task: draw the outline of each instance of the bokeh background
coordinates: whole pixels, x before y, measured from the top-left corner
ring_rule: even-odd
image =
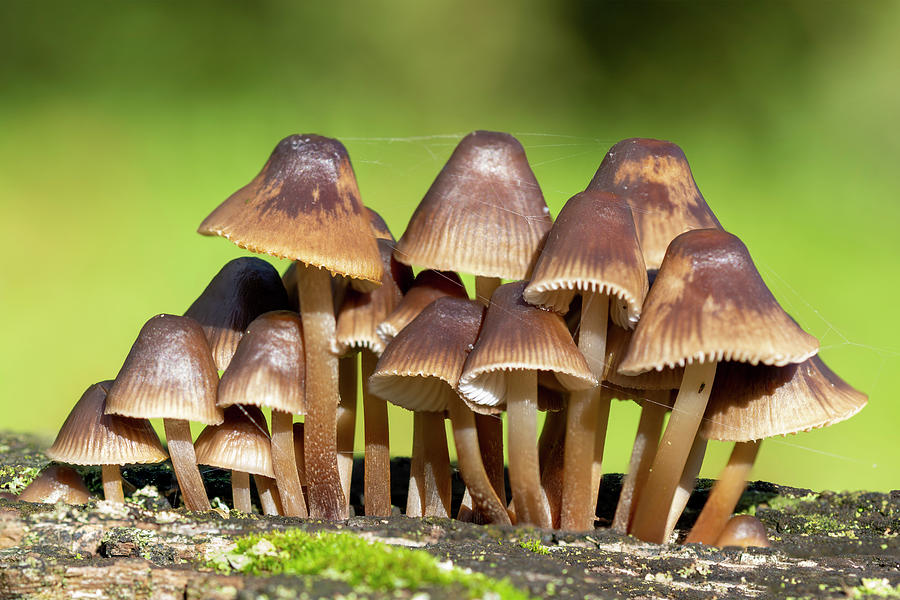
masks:
[[[201,238],[194,230],[211,209],[255,175],[280,137],[297,132],[317,132],[342,139],[350,151],[365,202],[383,214],[397,236],[460,136],[479,127],[512,132],[523,142],[554,216],[568,197],[584,188],[610,145],[628,136],[670,139],[684,147],[701,189],[725,227],[743,238],[776,297],[822,344],[822,356],[844,378],[870,395],[870,406],[846,424],[764,443],[755,477],[812,488],[885,490],[899,487],[900,351],[897,310],[900,207],[900,2],[608,2],[570,1],[336,2],[31,2],[12,0],[0,10],[0,427],[52,436],[81,392],[92,382],[114,377],[142,323],[157,312],[183,313],[222,264],[243,252],[221,239]],[[637,407],[620,403],[612,410],[607,469],[624,469],[637,421]],[[393,452],[408,455],[410,418],[394,411]],[[703,473],[715,477],[730,449],[713,443]]]

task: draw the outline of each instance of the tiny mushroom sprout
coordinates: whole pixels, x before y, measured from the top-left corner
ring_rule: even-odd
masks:
[[[90,498],[90,494],[79,473],[70,467],[55,464],[49,466],[21,492],[17,498],[19,501],[41,503],[53,503],[62,502],[68,504],[85,504]]]
[[[223,421],[222,411],[216,407],[216,388],[218,384],[218,375],[206,338],[200,325],[191,318],[162,314],[151,318],[142,328],[109,391],[106,408],[108,414],[147,419],[163,418],[169,453],[184,501],[189,510],[198,511],[210,510],[208,498],[198,469],[189,425],[190,420],[212,426]]]
[[[337,464],[337,411],[340,400],[339,393],[338,357],[330,351],[335,329],[332,275],[350,278],[357,289],[368,291],[380,285],[383,270],[368,213],[361,201],[355,176],[346,149],[339,141],[316,135],[292,135],[279,142],[263,169],[251,182],[233,194],[211,213],[199,227],[200,234],[221,236],[246,249],[297,261],[296,279],[305,339],[308,411],[304,429],[310,512],[316,518],[347,519],[348,512]]]
[[[735,515],[728,520],[715,543],[716,546],[723,548],[727,546],[732,546],[745,548],[750,547],[766,547],[770,546],[765,526],[756,517],[749,515]]]
[[[104,411],[108,406],[108,392],[112,382],[105,381],[90,386],[75,405],[61,428],[54,443],[47,451],[48,458],[60,462],[79,465],[101,465],[105,500],[124,503],[120,465],[154,463],[164,461],[167,456],[149,422],[142,418],[131,418],[108,414]],[[20,499],[27,500],[27,496]]]

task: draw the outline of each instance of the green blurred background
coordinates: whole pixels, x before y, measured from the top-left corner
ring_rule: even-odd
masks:
[[[900,2],[499,2],[405,2],[388,3],[198,2],[4,2],[0,8],[0,310],[0,428],[53,434],[83,390],[92,382],[114,377],[142,323],[156,312],[182,313],[223,263],[243,252],[223,240],[200,237],[194,230],[211,209],[255,175],[280,137],[297,132],[317,132],[342,139],[350,151],[365,202],[383,215],[397,235],[461,135],[478,128],[510,131],[523,142],[554,216],[568,197],[584,188],[610,145],[628,136],[670,139],[684,147],[701,189],[724,226],[744,239],[776,297],[822,344],[822,356],[844,378],[870,395],[870,406],[847,423],[765,443],[754,477],[810,488],[885,490],[898,487],[900,408],[894,390],[900,383],[896,262],[900,255],[900,35]],[[607,470],[624,469],[637,421],[637,406],[615,403],[607,449]],[[393,452],[408,455],[410,419],[397,410],[394,416]],[[712,443],[703,474],[715,477],[730,449]]]

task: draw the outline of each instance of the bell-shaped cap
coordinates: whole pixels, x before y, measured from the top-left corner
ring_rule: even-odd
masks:
[[[291,135],[279,142],[263,169],[251,182],[230,196],[203,221],[198,230],[200,234],[221,236],[250,251],[292,260],[328,270],[332,273],[370,282],[373,289],[381,279],[381,266],[368,213],[361,202],[356,180],[346,148],[338,141],[320,135]]]
[[[420,272],[416,277],[412,285],[394,309],[376,328],[376,333],[385,345],[389,342],[405,327],[427,306],[437,299],[446,296],[466,299],[468,295],[458,275],[451,271],[444,272],[427,269]]]
[[[216,390],[218,383],[218,375],[207,340],[200,325],[189,317],[161,314],[150,319],[142,328],[112,386],[107,401],[107,413],[142,418],[164,418],[194,421],[206,424],[222,423],[222,411],[216,407]]]
[[[632,138],[618,142],[607,153],[587,189],[613,192],[626,200],[633,210],[635,224],[647,268],[653,270],[660,268],[668,244],[679,234],[692,229],[722,228],[698,189],[683,151],[674,143],[654,139]]]
[[[396,258],[403,263],[437,270],[465,272],[480,276],[522,280],[528,276],[552,222],[539,185],[529,165],[521,144],[511,135],[497,132],[477,131],[466,136],[459,144],[416,209],[395,251]]]
[[[467,359],[457,390],[470,407],[477,412],[497,412],[506,404],[507,372],[516,370],[550,371],[566,390],[575,391],[589,389],[597,385],[597,380],[592,374],[583,356],[575,345],[562,317],[555,313],[537,308],[524,301],[522,295],[526,282],[522,281],[502,285],[494,292],[477,343]]]
[[[275,310],[290,309],[290,304],[286,290],[276,269],[265,261],[255,257],[241,257],[228,262],[211,281],[204,291],[184,314],[201,325],[209,343],[218,370],[226,370],[247,325],[261,314]]]
[[[112,382],[106,381],[90,386],[75,405],[61,428],[54,443],[45,453],[53,460],[70,464],[87,465],[115,465],[157,463],[168,458],[148,420],[141,418],[131,418],[105,413],[108,406],[107,393]]]
[[[374,394],[404,408],[415,411],[441,412],[448,409],[448,402],[456,395],[454,391],[467,356],[478,336],[484,310],[483,306],[471,300],[443,296],[431,303],[387,345],[370,380],[370,389]]]
[[[804,361],[818,351],[818,340],[802,330],[780,306],[760,276],[745,245],[735,236],[719,229],[688,231],[673,240],[644,305],[642,316],[619,370],[622,374],[633,375],[653,369],[672,368],[698,362],[734,361],[781,366]]]
[[[620,326],[632,329],[639,319],[644,298],[649,287],[645,264],[636,233],[631,209],[623,200],[611,193],[590,190],[578,194],[569,199],[553,224],[524,295],[526,302],[563,314],[567,312],[574,295],[578,293],[608,294],[611,300],[610,317]]]
[[[728,546],[745,547],[769,547],[770,545],[765,527],[759,519],[751,515],[743,514],[732,516],[725,525],[715,545],[723,548]]]
[[[701,428],[701,434],[708,439],[741,442],[794,433],[831,425],[849,418],[861,410],[867,403],[867,396],[849,385],[827,367],[817,355],[799,364],[792,364],[781,367],[726,362],[719,365]]]
[[[296,313],[288,311],[274,311],[260,316],[251,323],[241,341],[229,367],[222,376],[218,391],[218,405],[223,408],[238,404],[260,406],[295,414],[306,414],[305,389],[305,362],[301,319]]]
[[[53,503],[62,502],[68,504],[85,504],[90,498],[90,494],[80,475],[72,468],[61,465],[50,465],[20,493],[16,500],[27,502],[40,503]]]
[[[198,437],[195,443],[197,463],[225,469],[274,478],[271,451],[271,444],[266,421],[260,409],[255,406],[232,405],[225,409],[223,424],[213,426],[207,426]]]
[[[620,388],[626,388],[636,390],[676,390],[680,387],[684,372],[684,367],[671,368],[667,367],[660,370],[651,370],[632,376],[624,375],[619,372],[620,365],[633,337],[633,332],[610,323],[607,330],[606,351],[607,356],[602,380],[604,384],[608,382]]]
[[[388,240],[393,242],[395,239],[392,233],[384,220],[380,214],[370,208],[366,207],[373,233],[376,239]]]
[[[413,277],[411,268],[395,260],[392,255],[393,242],[381,238],[378,243],[384,265],[384,272],[381,286],[373,291],[365,293],[349,289],[336,317],[336,332],[331,351],[338,355],[342,356],[358,349],[367,348],[379,356],[384,348],[384,341],[376,334],[376,328],[397,306],[412,283]]]

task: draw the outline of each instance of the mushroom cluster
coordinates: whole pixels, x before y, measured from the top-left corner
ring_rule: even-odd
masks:
[[[186,508],[210,510],[198,463],[231,470],[234,508],[251,511],[250,473],[264,513],[337,520],[348,518],[358,387],[361,376],[365,437],[364,514],[390,515],[390,440],[386,401],[415,412],[407,516],[451,516],[451,467],[445,422],[448,418],[466,493],[456,518],[478,522],[582,530],[593,529],[611,399],[638,402],[642,415],[612,527],[653,543],[667,541],[692,489],[709,439],[734,442],[734,453],[686,541],[714,544],[721,540],[763,439],[833,424],[858,413],[868,398],[842,381],[817,357],[818,343],[781,308],[758,273],[743,242],[723,228],[698,190],[683,152],[674,143],[630,138],[611,147],[586,189],[569,199],[554,222],[521,144],[508,133],[477,131],[463,138],[420,202],[398,242],[380,217],[362,204],[350,158],[340,141],[314,135],[294,135],[281,140],[257,177],[222,203],[199,225],[200,234],[221,236],[250,251],[293,261],[283,276],[259,257],[238,258],[225,265],[183,316],[159,315],[146,322],[115,380],[91,386],[73,410],[48,455],[62,463],[103,465],[104,491],[108,500],[123,501],[118,465],[165,460],[166,454],[147,419],[163,418],[168,450]],[[475,296],[470,300],[457,273],[475,275]],[[511,498],[507,498],[504,461],[504,411]],[[190,421],[208,426],[194,443]],[[538,411],[548,412],[539,434]]]

